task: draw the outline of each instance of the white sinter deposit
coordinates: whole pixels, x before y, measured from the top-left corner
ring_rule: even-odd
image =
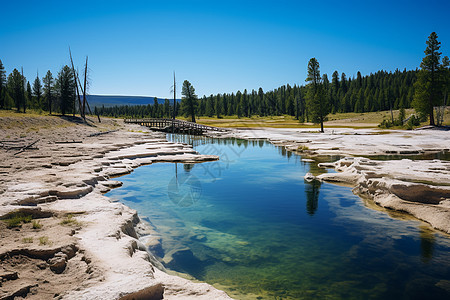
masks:
[[[378,160],[366,158],[359,156],[396,155],[429,155],[450,150],[450,131],[430,130],[416,130],[412,131],[400,130],[383,131],[372,129],[359,129],[327,128],[324,133],[309,129],[284,129],[266,128],[258,129],[237,130],[220,137],[234,137],[248,139],[267,139],[275,145],[284,146],[288,150],[296,152],[307,157],[313,157],[319,155],[352,156],[343,158],[333,163],[323,163],[318,166],[337,169],[338,173],[329,173],[318,175],[317,179],[326,181],[343,183],[353,186],[355,193],[372,199],[379,205],[387,208],[406,212],[430,224],[437,229],[450,233],[450,161],[432,160],[413,160],[409,159],[391,160]]]
[[[0,137],[4,142],[0,151],[0,217],[6,221],[0,223],[0,270],[1,282],[0,298],[20,296],[30,299],[161,299],[164,294],[164,299],[230,299],[225,293],[205,283],[196,283],[158,270],[151,262],[158,263],[139,238],[144,237],[151,242],[154,231],[149,224],[142,222],[135,211],[104,196],[104,192],[121,185],[120,181],[110,180],[112,176],[127,174],[140,165],[158,162],[174,162],[193,163],[217,160],[217,156],[199,154],[188,145],[167,142],[163,133],[142,133],[143,128],[133,125],[125,125],[114,121],[114,131],[99,135],[96,126],[65,124],[49,129],[45,126],[21,140],[6,131]],[[21,227],[8,228],[7,224],[13,213],[18,211],[25,215],[32,215],[35,223],[40,223],[40,229],[30,223],[22,223]],[[26,145],[38,138],[35,148],[18,153],[17,145]],[[45,121],[35,120],[36,126]]]

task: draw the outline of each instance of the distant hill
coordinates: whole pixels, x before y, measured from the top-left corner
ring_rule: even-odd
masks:
[[[103,107],[101,106],[109,107],[127,105],[133,106],[138,105],[145,105],[154,103],[154,97],[136,96],[126,96],[104,95],[88,95],[87,97],[90,107]],[[163,104],[166,99],[158,98],[158,103]],[[173,104],[173,99],[169,99],[170,103]],[[182,100],[178,99],[176,100],[179,102]]]

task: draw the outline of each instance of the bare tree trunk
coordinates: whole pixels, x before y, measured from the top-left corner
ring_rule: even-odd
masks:
[[[91,114],[92,116],[92,112],[90,108],[89,104],[87,100],[87,97],[86,99],[86,104],[90,115]],[[80,87],[82,86],[81,83],[81,82],[78,77],[78,82]],[[82,93],[85,93],[83,92],[85,91],[81,90]]]
[[[77,77],[78,77],[76,71],[75,71],[72,57],[70,47],[69,48],[69,53],[72,67],[72,71],[74,75],[74,77],[76,88],[76,89],[79,105],[81,118],[82,116],[85,121],[85,117],[82,111],[81,110],[81,100],[78,86]]]
[[[175,70],[174,73],[174,100],[173,115],[173,119],[177,118],[176,117],[176,85],[175,74]]]
[[[83,97],[83,115],[85,115],[86,109],[85,111],[86,105],[86,92],[87,76],[87,70],[88,58],[86,55],[86,62],[85,69],[84,80]]]
[[[21,69],[22,80],[21,91],[21,95],[22,101],[21,101],[23,105],[23,113],[26,113],[26,106],[25,89],[25,82],[23,74],[23,66]]]

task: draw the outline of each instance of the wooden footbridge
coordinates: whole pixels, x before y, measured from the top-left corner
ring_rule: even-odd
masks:
[[[195,135],[201,135],[208,131],[214,131],[223,132],[228,131],[227,129],[209,126],[186,121],[176,119],[162,118],[150,118],[148,119],[125,119],[124,122],[129,123],[139,124],[143,126],[146,126],[153,130],[171,133],[183,133]]]

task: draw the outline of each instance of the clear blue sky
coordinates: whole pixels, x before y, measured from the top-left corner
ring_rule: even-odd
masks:
[[[89,56],[91,94],[128,95],[143,95],[171,98],[170,89],[175,69],[179,86],[186,79],[193,83],[198,96],[263,88],[266,92],[287,83],[292,85],[305,83],[307,63],[312,56],[318,58],[322,72],[330,76],[334,70],[346,73],[348,77],[355,76],[358,70],[364,75],[380,70],[413,69],[419,66],[426,46],[425,41],[432,31],[437,31],[444,55],[450,55],[450,1],[414,1],[282,1],[175,1],[94,1],[22,1],[0,0],[0,56],[8,74],[15,68],[23,67],[25,76],[32,83],[38,70],[41,78],[50,69],[55,76],[63,65],[70,64],[68,50],[70,44],[76,65],[81,70],[85,56]]]

